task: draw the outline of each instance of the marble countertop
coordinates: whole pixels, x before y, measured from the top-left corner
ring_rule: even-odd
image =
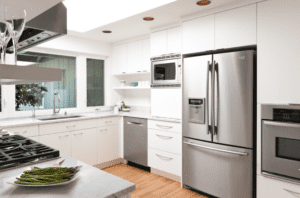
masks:
[[[60,156],[66,159],[61,166],[64,167],[68,167],[82,165],[82,167],[79,173],[79,177],[73,182],[67,185],[60,186],[44,187],[19,187],[6,183],[8,181],[15,181],[14,177],[15,178],[21,175],[23,171],[28,170],[28,167],[22,167],[11,170],[0,172],[0,198],[47,198],[51,197],[60,198],[86,198],[84,197],[93,198],[114,198],[123,196],[135,190],[136,188],[135,184],[110,174],[99,169],[72,158],[62,154]],[[55,163],[55,161],[58,159],[42,163],[37,164],[33,165],[41,168],[48,167]]]
[[[72,121],[83,120],[100,118],[113,117],[134,117],[148,119],[152,120],[165,121],[170,122],[181,123],[181,120],[177,119],[165,118],[156,117],[152,117],[150,113],[146,112],[132,111],[134,112],[120,112],[116,114],[115,115],[113,111],[98,111],[100,112],[79,113],[74,114],[75,115],[79,115],[83,117],[72,118],[62,119],[52,120],[42,121],[38,119],[48,117],[50,116],[38,116],[35,118],[30,117],[14,118],[0,119],[0,127],[5,129],[5,127],[10,127],[27,126],[38,125],[55,123]],[[69,116],[73,114],[71,114],[67,115]]]

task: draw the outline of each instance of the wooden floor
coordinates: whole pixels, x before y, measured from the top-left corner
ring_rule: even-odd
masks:
[[[119,164],[114,166],[103,169],[105,171],[109,173],[119,177],[136,184],[136,190],[131,194],[131,198],[154,198],[158,198],[162,197],[167,198],[207,198],[194,192],[181,187],[181,184],[170,179],[151,173],[144,171],[134,167],[123,164]]]

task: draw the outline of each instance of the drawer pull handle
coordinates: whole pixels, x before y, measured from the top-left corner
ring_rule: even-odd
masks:
[[[64,135],[66,136],[59,136],[59,138],[66,137],[70,136],[68,135]]]
[[[76,133],[78,134],[73,134],[75,135],[84,134],[82,133]]]
[[[158,154],[155,154],[162,159],[167,160],[172,160],[174,158],[165,157]]]
[[[103,130],[99,130],[102,131],[107,131],[107,129],[101,129]]]
[[[284,190],[294,195],[300,195],[300,193],[295,192],[285,189]]]
[[[164,129],[170,129],[174,127],[172,126],[165,126],[156,124],[156,126],[157,126]]]
[[[23,134],[28,132],[26,131],[22,131],[24,132],[13,132],[17,134],[23,133]]]
[[[187,142],[184,141],[183,143],[197,147],[199,147],[203,149],[211,150],[215,151],[220,152],[228,153],[237,155],[248,156],[248,153],[239,152],[226,150],[214,148],[200,145]]]
[[[174,137],[160,135],[156,134],[156,136],[157,136],[164,139],[172,139]]]
[[[70,127],[76,127],[76,125],[70,125],[72,126],[67,126],[67,128]]]
[[[132,122],[127,122],[127,124],[132,124],[142,126],[144,125],[142,123]]]
[[[104,123],[112,123],[112,121],[107,121]]]

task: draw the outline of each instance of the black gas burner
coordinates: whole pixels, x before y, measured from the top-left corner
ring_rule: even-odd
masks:
[[[16,135],[0,137],[0,171],[2,171],[28,163],[33,162],[35,163],[44,161],[48,159],[59,157],[59,151],[22,136]]]

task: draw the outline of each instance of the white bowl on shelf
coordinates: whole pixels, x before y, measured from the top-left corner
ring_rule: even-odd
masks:
[[[130,108],[123,108],[122,111],[125,112],[130,112]]]

